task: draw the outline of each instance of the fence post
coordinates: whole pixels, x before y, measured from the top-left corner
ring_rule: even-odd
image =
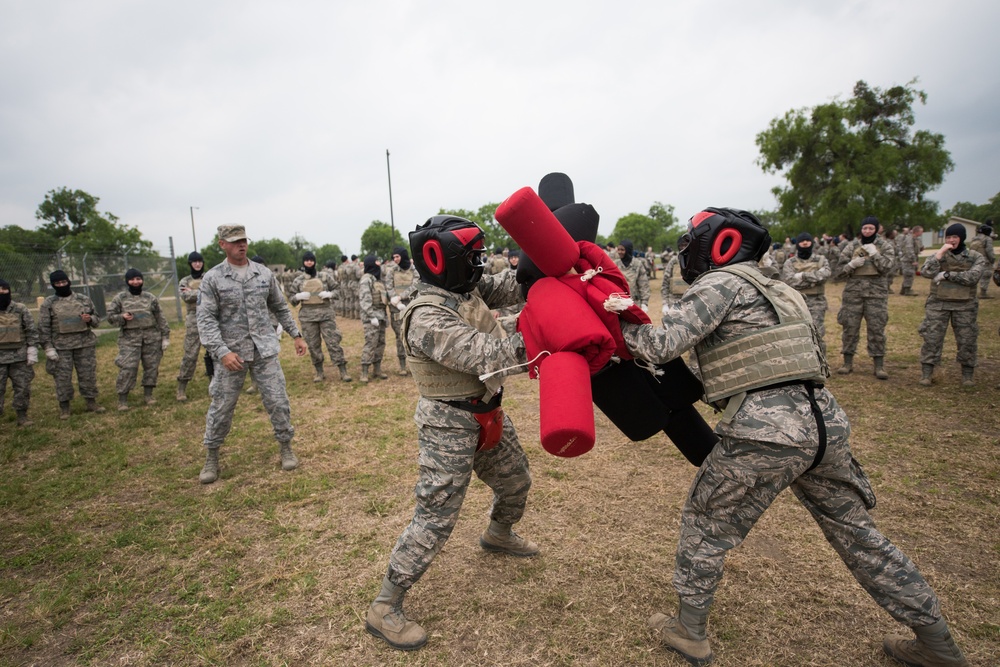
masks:
[[[172,281],[174,288],[176,309],[178,321],[183,322],[183,318],[179,288],[179,283],[177,273],[177,266],[175,256],[174,245],[172,237],[169,237],[169,244],[172,275]]]

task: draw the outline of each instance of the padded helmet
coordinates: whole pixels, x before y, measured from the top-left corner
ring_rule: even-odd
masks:
[[[484,231],[474,223],[466,219],[449,215],[433,216],[409,234],[411,258],[421,279],[425,282],[452,292],[469,293],[475,288],[482,276],[485,266]]]
[[[745,261],[758,261],[764,255],[771,243],[771,238],[767,230],[753,214],[740,210],[725,208],[707,208],[690,218],[687,233],[678,241],[681,276],[686,283],[691,284],[702,274],[712,269]]]

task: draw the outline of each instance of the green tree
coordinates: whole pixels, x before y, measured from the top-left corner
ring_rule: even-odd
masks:
[[[394,247],[401,246],[408,247],[397,229],[393,229],[391,225],[375,219],[361,235],[361,257],[372,254],[384,259],[391,258],[391,252]]]
[[[332,259],[336,261],[339,266],[340,262],[340,258],[344,255],[338,244],[325,244],[316,250],[317,261],[320,266],[323,266],[328,260]]]
[[[495,219],[494,214],[500,203],[487,203],[475,211],[460,209],[440,209],[437,215],[451,215],[467,219],[477,224],[485,232],[484,245],[489,251],[498,247],[502,248],[515,249],[520,248]]]
[[[999,192],[985,204],[978,205],[967,202],[958,202],[950,209],[944,213],[944,219],[942,223],[952,216],[955,216],[979,222],[984,222],[988,219],[993,219],[995,224],[1000,220],[1000,192]]]
[[[922,130],[913,131],[915,102],[926,103],[926,93],[914,88],[915,79],[904,86],[895,86],[887,90],[871,87],[863,81],[858,81],[850,99],[787,112],[783,117],[773,119],[766,130],[757,135],[756,140],[760,153],[757,163],[765,173],[781,174],[788,183],[772,190],[778,201],[779,220],[792,222],[790,233],[807,230],[813,233],[852,233],[865,215],[877,215],[886,227],[920,224],[931,227],[938,218],[938,203],[925,198],[954,167],[942,135]]]
[[[248,250],[248,256],[252,257],[258,255],[264,258],[266,265],[273,265],[283,264],[289,269],[294,269],[301,266],[301,257],[304,252],[298,254],[290,243],[277,239],[253,239],[250,244]]]
[[[619,219],[616,224],[611,236],[615,243],[620,243],[625,239],[631,240],[636,251],[645,251],[646,247],[651,247],[658,251],[665,249],[669,245],[675,244],[677,238],[685,231],[679,225],[672,205],[664,205],[659,202],[654,202],[647,215],[636,213],[631,213]]]
[[[79,254],[152,256],[152,243],[144,239],[138,229],[121,223],[119,218],[110,212],[100,213],[96,210],[100,199],[81,190],[71,190],[64,187],[55,190],[51,190],[36,210],[36,218],[43,221],[41,230],[60,240],[68,253]]]

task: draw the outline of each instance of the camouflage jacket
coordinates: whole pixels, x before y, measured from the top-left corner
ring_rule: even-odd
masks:
[[[767,298],[747,280],[724,271],[710,271],[697,278],[680,300],[668,306],[665,328],[648,325],[637,325],[622,321],[621,326],[626,345],[633,356],[655,363],[662,363],[681,356],[691,348],[706,349],[779,323],[779,316]],[[715,430],[720,436],[797,446],[810,442],[815,438],[816,424],[801,386],[787,386],[750,392],[730,422],[719,422]],[[822,407],[833,402],[832,396],[823,388],[815,394]],[[748,266],[756,267],[756,262],[743,262]]]
[[[647,306],[650,298],[649,275],[644,261],[634,256],[632,261],[627,268],[621,258],[615,259],[615,263],[624,275],[628,283],[631,297],[637,306]]]
[[[286,332],[294,338],[301,336],[277,280],[271,271],[261,264],[249,262],[245,282],[240,282],[229,263],[224,261],[204,274],[199,293],[197,320],[201,342],[214,358],[219,359],[233,351],[245,360],[253,359],[255,347],[263,357],[278,355],[280,351],[279,341],[268,313],[273,312]]]
[[[92,329],[99,325],[100,319],[89,296],[73,291],[68,297],[60,297],[54,294],[45,298],[40,307],[38,324],[40,344],[46,349],[53,347],[58,350],[97,346],[97,338]],[[89,323],[81,324],[82,320],[77,322],[81,313],[88,313],[91,318]],[[60,334],[60,319],[64,329],[81,329]]]
[[[921,268],[921,276],[932,280],[939,272],[948,271],[948,276],[943,282],[954,283],[968,288],[969,298],[964,300],[946,300],[938,297],[939,285],[932,285],[931,292],[925,304],[925,308],[930,309],[960,311],[978,309],[978,297],[977,286],[982,275],[990,271],[990,265],[984,256],[976,251],[967,247],[952,257],[946,257],[941,261],[934,254],[926,260]]]
[[[799,260],[797,253],[788,258],[782,266],[780,279],[790,286],[798,290],[807,290],[826,283],[831,276],[831,270],[828,260],[821,254],[813,252],[809,260]],[[797,273],[803,274],[799,279],[794,278]],[[807,266],[808,270],[803,271]]]
[[[409,302],[419,278],[416,268],[411,261],[409,269],[403,269],[391,260],[382,266],[382,281],[386,288],[387,294],[390,301],[397,295],[404,304]]]
[[[375,319],[382,323],[387,323],[388,297],[384,285],[370,273],[364,273],[359,282],[359,304],[360,318],[363,323]]]
[[[169,339],[170,329],[160,307],[159,301],[156,296],[143,290],[139,295],[133,295],[127,289],[115,295],[108,309],[107,316],[109,324],[119,327],[121,339],[140,339],[148,343],[158,339],[165,338]],[[123,318],[123,313],[133,313],[133,319],[129,321]]]
[[[37,347],[39,343],[39,335],[34,320],[26,306],[20,303],[11,301],[6,310],[0,312],[0,325],[15,328],[19,331],[20,343],[16,348],[12,344],[0,345],[0,365],[26,362],[28,346]],[[11,349],[3,349],[9,345]]]
[[[188,275],[181,279],[178,284],[180,290],[181,300],[185,303],[186,309],[186,313],[190,316],[194,316],[197,307],[198,295],[198,287],[201,279]],[[193,281],[197,287],[190,287]]]
[[[326,299],[321,303],[314,304],[299,302],[299,322],[320,322],[333,319],[334,315],[332,308],[333,297]],[[326,270],[319,270],[314,278],[322,283],[322,291],[336,292],[339,284],[334,273]],[[297,274],[289,289],[290,297],[304,290],[305,283],[313,277],[303,271]]]
[[[839,268],[840,275],[846,278],[847,282],[844,288],[844,295],[848,295],[862,298],[888,298],[888,285],[887,278],[891,276],[895,267],[895,252],[893,244],[877,234],[873,243],[879,252],[873,256],[868,256],[867,252],[862,248],[862,240],[860,236],[845,244],[841,244]],[[861,256],[863,252],[866,259],[877,270],[877,275],[854,275],[855,270],[847,265],[855,257]]]

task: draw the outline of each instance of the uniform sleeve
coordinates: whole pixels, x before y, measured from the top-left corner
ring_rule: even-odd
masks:
[[[181,297],[182,301],[188,304],[197,303],[198,295],[198,290],[189,288],[189,286],[192,279],[191,276],[186,276],[181,279],[179,286],[181,290]]]
[[[393,266],[389,267],[383,266],[382,275],[382,282],[386,289],[388,297],[391,301],[392,297],[398,296],[394,288],[393,274],[399,269],[398,265],[393,264]]]
[[[890,243],[884,241],[878,245],[879,253],[870,258],[880,275],[887,275],[892,273],[895,268],[895,251]]]
[[[296,338],[301,335],[293,317],[288,303],[276,277],[272,273],[267,300],[267,306],[270,312],[275,316],[282,327],[292,338]]]
[[[941,270],[940,261],[935,255],[931,255],[924,263],[920,270],[920,274],[921,276],[929,279],[934,277]]]
[[[47,298],[43,302],[39,309],[39,318],[38,322],[39,340],[40,345],[46,348],[52,346],[52,327],[51,300]]]
[[[107,322],[113,326],[120,327],[125,323],[122,317],[123,313],[122,295],[119,292],[113,299],[107,310]]]
[[[649,273],[644,261],[642,268],[637,273],[637,283],[636,290],[638,294],[637,298],[633,295],[634,300],[641,306],[647,306],[650,299]]]
[[[525,303],[520,287],[516,280],[516,271],[505,271],[498,274],[483,276],[476,288],[486,304],[491,309],[496,309],[518,305]]]
[[[522,335],[518,333],[511,337],[501,338],[477,330],[458,317],[455,313],[444,308],[421,306],[412,314],[407,333],[407,340],[412,350],[444,366],[461,372],[480,375],[503,370],[505,376],[527,371],[525,347]]]
[[[25,307],[21,312],[21,324],[24,334],[27,346],[39,346],[39,333],[34,320],[29,310]]]
[[[968,271],[948,271],[948,280],[957,284],[968,286],[973,286],[977,285],[984,271],[988,271],[989,265],[983,255],[975,252],[976,256],[973,265]]]
[[[214,279],[211,275],[204,279],[200,286],[197,312],[198,331],[201,343],[214,359],[220,359],[231,351],[223,340],[218,320],[219,314],[218,294]]]
[[[157,322],[157,326],[161,334],[164,339],[169,339],[170,333],[170,327],[162,310],[159,300],[154,295],[152,302],[151,307]]]
[[[363,277],[359,282],[359,306],[360,316],[363,321],[368,321],[377,316],[373,307],[373,296],[370,282]]]
[[[99,326],[101,319],[95,308],[93,301],[88,297],[83,297],[85,311],[89,314],[91,318],[87,325],[91,328],[95,328]]]

